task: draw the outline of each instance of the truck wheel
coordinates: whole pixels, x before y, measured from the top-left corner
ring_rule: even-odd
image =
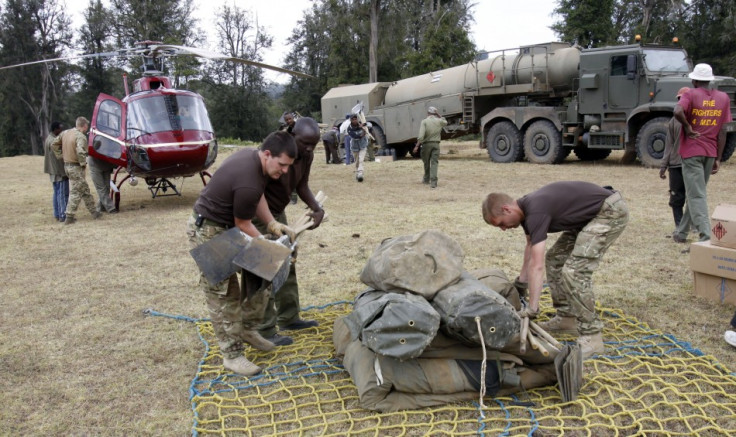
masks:
[[[493,162],[502,163],[509,163],[517,161],[521,159],[523,152],[521,145],[521,134],[514,124],[508,121],[502,121],[492,126],[486,136],[486,147],[490,158]]]
[[[656,117],[645,123],[637,135],[636,144],[637,155],[641,163],[645,166],[650,168],[654,167],[658,168],[663,157],[666,139],[667,124],[670,118],[668,117]]]
[[[561,135],[553,123],[547,120],[539,120],[532,123],[527,129],[524,138],[524,151],[526,159],[531,163],[542,164],[557,164],[563,161],[566,157],[564,148],[561,142]]]
[[[736,147],[736,133],[728,133],[725,146],[722,155],[721,161],[724,162],[728,160],[733,154]]]
[[[381,127],[375,124],[373,124],[372,130],[372,134],[377,144],[382,150],[387,148],[387,144],[386,137]]]
[[[576,156],[582,161],[590,161],[601,160],[606,158],[613,152],[609,149],[590,149],[584,146],[578,146],[572,149]]]

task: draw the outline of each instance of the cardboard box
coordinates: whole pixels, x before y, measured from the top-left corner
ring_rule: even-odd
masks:
[[[714,301],[736,305],[736,280],[718,277],[699,272],[693,272],[694,290],[696,295],[704,297]]]
[[[736,249],[716,246],[707,241],[690,244],[690,265],[693,272],[694,290],[695,294],[718,302],[736,305]]]
[[[724,204],[720,204],[715,209],[711,217],[711,244],[718,246],[732,248],[736,249],[736,205]]]
[[[690,245],[690,266],[693,271],[707,274],[713,276],[736,280],[736,249],[732,249],[713,245],[710,241],[694,243]]]

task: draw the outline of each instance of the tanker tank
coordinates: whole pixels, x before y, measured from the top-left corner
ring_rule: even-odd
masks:
[[[397,81],[390,86],[386,93],[384,105],[391,106],[414,101],[472,92],[483,94],[523,94],[531,91],[553,93],[557,95],[568,93],[572,90],[574,79],[578,77],[580,57],[580,49],[563,43],[548,43],[531,46],[524,46],[519,49],[492,52],[489,58],[479,61]],[[510,85],[530,85],[526,88],[504,89]]]

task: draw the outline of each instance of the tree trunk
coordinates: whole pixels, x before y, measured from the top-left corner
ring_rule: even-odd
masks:
[[[372,83],[377,82],[377,57],[378,35],[378,19],[381,0],[371,0],[371,6],[370,15],[371,19],[370,26],[369,62],[369,82]]]

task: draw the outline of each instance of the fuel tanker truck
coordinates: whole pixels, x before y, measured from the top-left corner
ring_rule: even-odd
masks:
[[[540,164],[555,164],[561,162],[572,152],[583,161],[604,159],[614,150],[624,149],[637,156],[644,166],[658,167],[664,151],[667,121],[672,117],[678,89],[692,84],[688,76],[692,66],[683,48],[637,44],[588,49],[556,42],[491,52],[470,63],[393,82],[381,82],[332,88],[321,99],[323,122],[332,125],[341,121],[356,104],[362,103],[366,121],[371,122],[374,138],[383,149],[393,149],[398,156],[406,156],[416,140],[421,120],[426,117],[428,106],[435,106],[448,121],[442,139],[448,139],[471,134],[481,134],[480,148],[486,149],[492,162],[506,163],[523,160]],[[736,78],[718,76],[710,85],[727,93],[731,101],[731,112],[736,118]],[[736,147],[736,120],[726,124],[728,134],[723,160],[728,159]]]

